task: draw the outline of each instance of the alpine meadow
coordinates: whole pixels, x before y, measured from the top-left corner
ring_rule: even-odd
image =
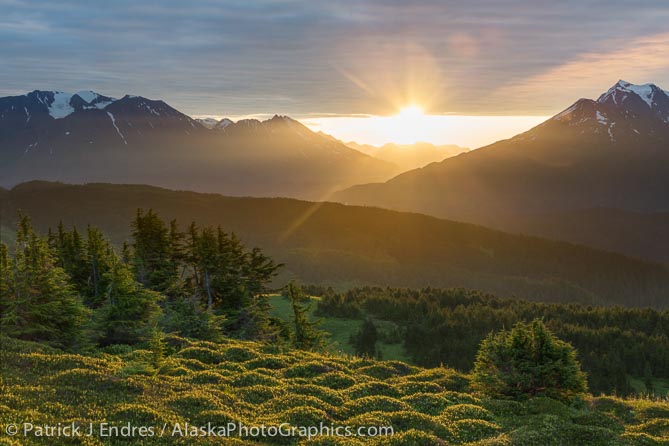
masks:
[[[543,446],[669,446],[669,90],[669,6],[659,0],[625,1],[395,1],[207,0],[197,2],[0,0],[0,285],[0,445],[68,445]]]

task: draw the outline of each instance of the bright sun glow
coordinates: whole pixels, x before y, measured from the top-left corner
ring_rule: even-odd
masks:
[[[314,117],[304,120],[304,123],[314,131],[322,131],[346,142],[351,141],[379,146],[391,142],[402,144],[411,144],[417,142],[429,142],[435,144],[455,144],[474,149],[496,141],[510,137],[527,130],[545,120],[547,116],[484,116],[438,115],[425,114],[419,106],[408,105],[400,110],[397,115],[387,116],[350,117]]]
[[[423,110],[420,106],[411,104],[404,107],[400,109],[398,116],[405,118],[416,118],[424,116]]]

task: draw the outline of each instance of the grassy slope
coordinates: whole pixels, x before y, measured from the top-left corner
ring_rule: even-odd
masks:
[[[354,349],[349,343],[350,337],[359,331],[363,321],[360,319],[354,319],[327,317],[317,317],[313,315],[316,306],[315,297],[311,309],[311,316],[312,320],[320,319],[321,323],[319,328],[325,331],[329,334],[330,350],[346,354],[355,354]],[[390,344],[382,341],[377,341],[377,347],[381,353],[381,357],[386,360],[396,360],[409,362],[409,358],[406,354],[401,343]],[[289,301],[284,297],[280,295],[273,295],[270,300],[272,307],[271,314],[285,321],[290,321],[292,316],[292,311]],[[397,325],[392,322],[373,319],[379,331],[395,329]]]
[[[617,303],[634,306],[654,305],[667,306],[666,293],[669,288],[669,273],[665,267],[569,244],[506,234],[481,227],[414,214],[328,203],[315,203],[286,199],[235,198],[218,195],[166,190],[155,187],[101,184],[71,186],[48,183],[23,184],[0,196],[1,205],[6,219],[14,219],[19,208],[31,216],[41,232],[63,220],[66,225],[76,224],[80,229],[90,223],[99,227],[117,244],[128,238],[130,222],[138,208],[153,208],[166,219],[178,219],[185,227],[192,219],[202,225],[219,225],[240,235],[249,244],[259,246],[286,265],[283,279],[298,277],[304,282],[338,285],[342,288],[363,284],[379,284],[406,287],[463,287],[483,290],[502,296],[515,296],[537,300],[577,301],[589,303]]]
[[[669,440],[669,404],[642,400],[623,400],[607,397],[589,398],[577,408],[550,399],[536,398],[523,402],[491,400],[469,393],[467,377],[447,369],[424,370],[397,362],[381,362],[279,349],[250,342],[229,341],[221,345],[169,338],[170,353],[157,376],[145,373],[151,352],[140,350],[103,354],[92,357],[54,352],[39,346],[3,339],[3,387],[0,396],[0,432],[4,432],[4,423],[30,421],[34,423],[101,422],[162,427],[165,423],[188,422],[198,425],[242,422],[248,426],[286,422],[296,426],[326,424],[358,426],[393,426],[397,434],[392,438],[313,439],[299,443],[314,445],[411,445],[470,444],[483,439],[487,445],[586,445],[591,446],[668,444]],[[153,438],[141,444],[257,444],[254,439]],[[54,444],[54,439],[24,438],[12,440],[2,435],[1,444]],[[292,444],[293,440],[264,439],[258,444]],[[103,444],[95,437],[68,443],[96,445]],[[111,440],[110,444],[129,444]],[[60,438],[57,444],[69,444]]]

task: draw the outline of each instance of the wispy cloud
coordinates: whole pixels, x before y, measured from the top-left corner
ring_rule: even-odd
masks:
[[[661,33],[647,36],[632,40],[611,51],[586,53],[537,75],[499,87],[492,96],[493,100],[502,101],[512,109],[533,100],[537,109],[554,113],[556,104],[567,106],[580,97],[591,97],[599,92],[603,92],[621,78],[634,83],[656,82],[669,87],[669,33]]]
[[[543,114],[564,105],[565,98],[553,95],[554,78],[564,76],[564,95],[595,95],[602,87],[580,71],[578,66],[595,67],[601,63],[603,77],[629,77],[631,82],[643,78],[669,83],[667,75],[655,69],[663,53],[645,55],[633,45],[660,52],[661,42],[652,41],[666,31],[669,7],[664,0],[637,0],[632,8],[627,0],[523,0],[422,0],[418,1],[392,0],[204,0],[190,3],[177,0],[92,2],[87,0],[0,0],[0,94],[43,88],[67,90],[94,89],[113,96],[131,93],[162,98],[190,114],[239,115],[268,112],[301,115],[310,113],[363,114],[389,114],[399,101],[419,100],[435,113],[486,114]],[[638,67],[651,66],[644,76],[627,62],[606,64],[605,57],[621,57]],[[528,80],[536,86],[524,93],[517,86]],[[508,86],[509,95],[504,96],[500,85]],[[539,88],[543,80],[549,87]]]

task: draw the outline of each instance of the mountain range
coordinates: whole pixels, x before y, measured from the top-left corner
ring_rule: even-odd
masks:
[[[424,213],[445,218],[474,222],[510,231],[553,237],[668,261],[669,249],[661,244],[669,230],[666,216],[669,206],[669,94],[654,84],[636,85],[620,80],[596,100],[581,99],[560,113],[522,134],[452,158],[401,174],[386,182],[356,186],[335,194],[334,199],[347,204],[362,204]],[[594,215],[598,215],[600,224],[610,219],[611,226],[594,224]],[[645,228],[655,228],[648,233]]]
[[[349,147],[374,157],[380,159],[390,162],[399,166],[405,170],[419,168],[431,163],[442,161],[447,158],[468,152],[468,148],[457,146],[459,145],[436,145],[425,142],[419,142],[412,144],[404,144],[388,143],[381,146],[377,146],[361,144],[351,141],[344,143]]]
[[[130,95],[117,99],[88,91],[73,94],[36,90],[25,95],[0,98],[0,186],[8,187],[35,179],[80,183],[91,182],[137,183],[239,196],[281,196],[334,201],[418,212],[453,220],[470,222],[510,232],[566,241],[654,261],[669,262],[669,94],[654,84],[636,85],[620,80],[596,100],[582,99],[536,127],[514,137],[470,152],[456,146],[434,146],[429,144],[372,146],[344,143],[331,136],[311,130],[291,118],[279,115],[267,120],[193,119],[163,102]],[[402,173],[402,167],[413,163],[422,167]]]
[[[175,188],[224,193],[231,195],[292,196],[322,199],[335,190],[363,182],[385,180],[400,172],[397,166],[354,150],[341,143],[313,132],[298,122],[285,116],[276,116],[264,121],[249,119],[235,122],[223,120],[208,127],[173,108],[163,101],[128,95],[116,100],[87,90],[73,94],[51,91],[34,91],[24,95],[0,98],[0,185],[8,187],[24,181],[38,179],[76,182],[107,181],[121,183],[146,183]]]

